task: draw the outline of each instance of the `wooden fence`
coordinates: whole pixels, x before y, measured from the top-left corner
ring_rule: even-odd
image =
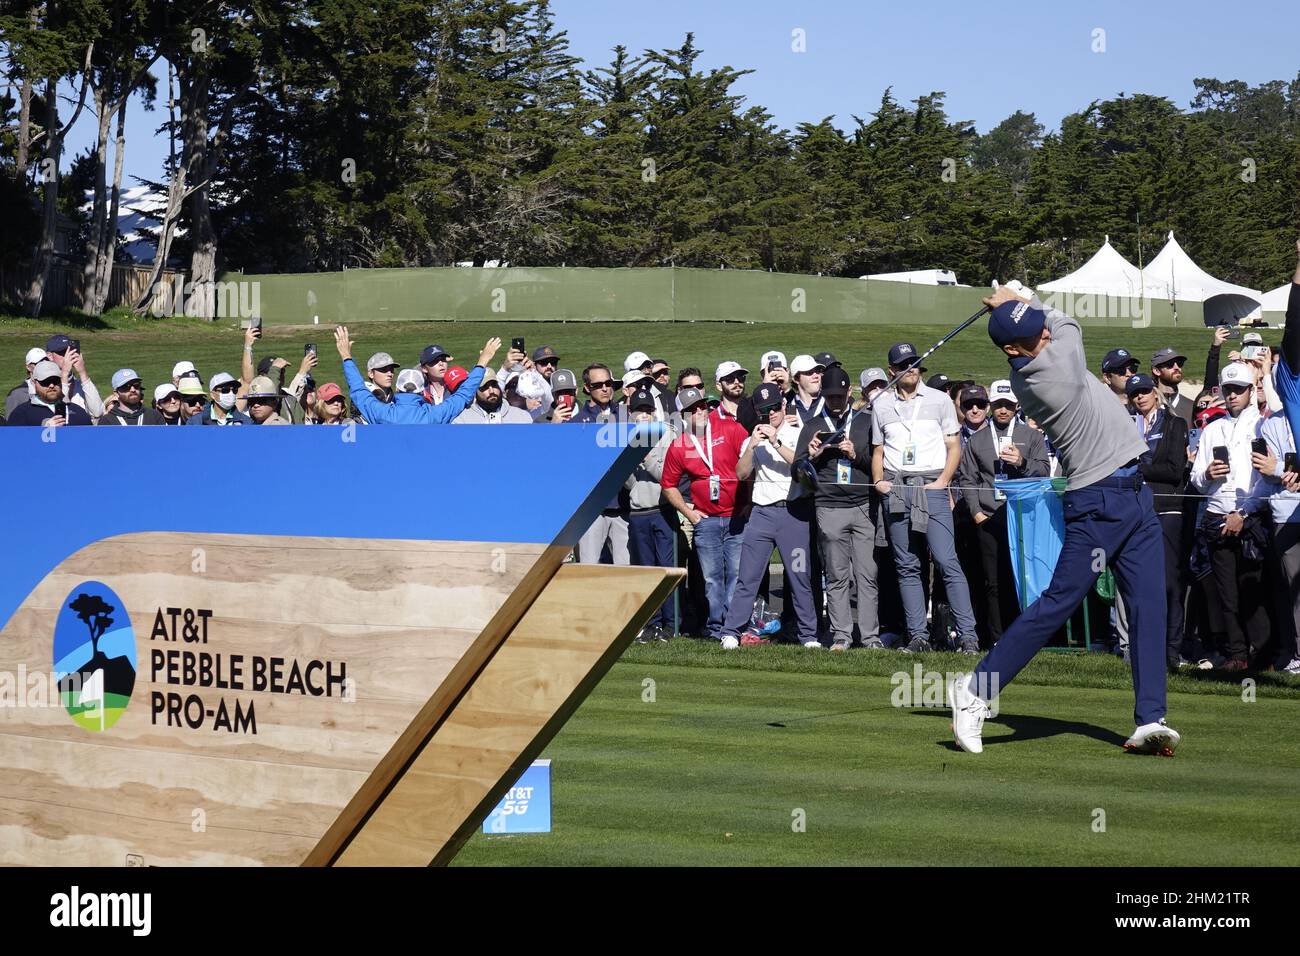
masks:
[[[61,263],[53,264],[46,282],[42,311],[48,313],[67,307],[78,308],[82,302],[80,292],[84,267],[79,263]],[[121,305],[132,306],[146,290],[152,270],[147,265],[114,264],[105,309]],[[0,299],[20,308],[34,272],[30,263],[0,263]],[[171,297],[176,275],[181,276],[184,283],[184,273],[172,270],[164,270],[162,280],[154,291],[154,302],[157,314],[163,315],[171,313]]]

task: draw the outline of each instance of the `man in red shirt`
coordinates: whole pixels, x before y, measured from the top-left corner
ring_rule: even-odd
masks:
[[[748,499],[736,477],[736,467],[748,436],[744,428],[733,419],[710,414],[705,393],[690,387],[680,390],[677,400],[682,416],[682,432],[667,449],[661,480],[664,499],[694,525],[694,545],[705,581],[708,609],[707,635],[718,638],[736,586]],[[692,502],[687,504],[678,486],[684,478],[689,481]]]

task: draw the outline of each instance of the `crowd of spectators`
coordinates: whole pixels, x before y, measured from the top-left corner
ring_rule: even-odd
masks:
[[[576,561],[688,567],[688,583],[655,614],[637,639],[648,642],[681,633],[712,639],[729,649],[770,640],[755,616],[755,603],[779,590],[784,599],[779,639],[814,649],[956,650],[973,655],[993,645],[1020,611],[1002,481],[1056,475],[1054,449],[1036,423],[1024,417],[1009,381],[955,380],[921,366],[915,345],[901,341],[855,378],[832,353],[762,353],[753,371],[737,360],[724,361],[709,374],[634,350],[617,366],[594,361],[575,371],[551,345],[525,351],[517,338],[494,371],[501,339],[487,341],[470,368],[462,367],[442,346],[430,344],[407,369],[383,350],[357,364],[347,328],[334,331],[345,383],[315,382],[315,348],[307,348],[295,373],[284,358],[253,359],[261,329],[246,330],[239,375],[217,370],[205,382],[193,362],[177,361],[170,380],[149,389],[131,367],[115,370],[106,396],[91,381],[78,341],[60,334],[25,353],[26,378],[5,396],[5,424],[50,427],[97,425],[284,425],[665,423],[660,438],[577,543]],[[1121,348],[1108,351],[1097,370],[1149,448],[1139,467],[1153,491],[1165,539],[1168,667],[1300,670],[1295,640],[1300,611],[1300,468],[1273,372],[1279,353],[1250,331],[1224,356],[1233,329],[1213,329],[1199,394],[1184,392],[1186,356],[1169,347],[1141,357]],[[1114,596],[1092,623],[1093,645],[1127,655],[1126,612]]]

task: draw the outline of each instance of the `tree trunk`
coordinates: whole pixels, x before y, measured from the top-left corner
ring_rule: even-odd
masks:
[[[94,156],[94,193],[78,298],[82,312],[96,316],[102,309],[95,309],[95,296],[100,260],[104,250],[104,240],[107,211],[107,188],[106,184],[107,146],[112,117],[107,100],[107,93],[111,83],[107,71],[94,91],[95,112],[98,119],[96,146]]]
[[[46,104],[46,140],[42,165],[43,191],[42,228],[34,259],[32,276],[25,296],[25,310],[29,317],[39,317],[43,306],[45,287],[52,266],[57,222],[58,178],[58,162],[62,144],[62,136],[59,131],[57,101],[57,76],[47,79]]]
[[[15,180],[20,184],[24,184],[29,160],[29,149],[31,137],[30,128],[30,119],[33,84],[30,76],[24,74],[21,85],[19,126],[16,150]],[[29,23],[34,33],[37,22],[38,14],[36,6],[29,10]]]
[[[118,216],[120,207],[121,181],[123,173],[125,137],[124,133],[127,99],[123,97],[118,108],[115,142],[115,164],[103,245],[97,271],[93,315],[104,312],[109,294],[116,249]]]
[[[186,111],[186,158],[189,168],[188,175],[195,183],[196,187],[191,197],[189,220],[192,246],[191,261],[191,300],[186,307],[186,314],[202,316],[210,321],[215,318],[215,290],[216,242],[211,216],[208,192],[208,175],[209,169],[208,114],[210,79],[206,65],[200,58],[190,82],[190,95]]]

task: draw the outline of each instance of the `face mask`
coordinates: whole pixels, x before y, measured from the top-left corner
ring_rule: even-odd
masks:
[[[229,411],[235,407],[236,401],[236,397],[235,393],[227,392],[222,392],[218,394],[217,404],[225,411]]]

